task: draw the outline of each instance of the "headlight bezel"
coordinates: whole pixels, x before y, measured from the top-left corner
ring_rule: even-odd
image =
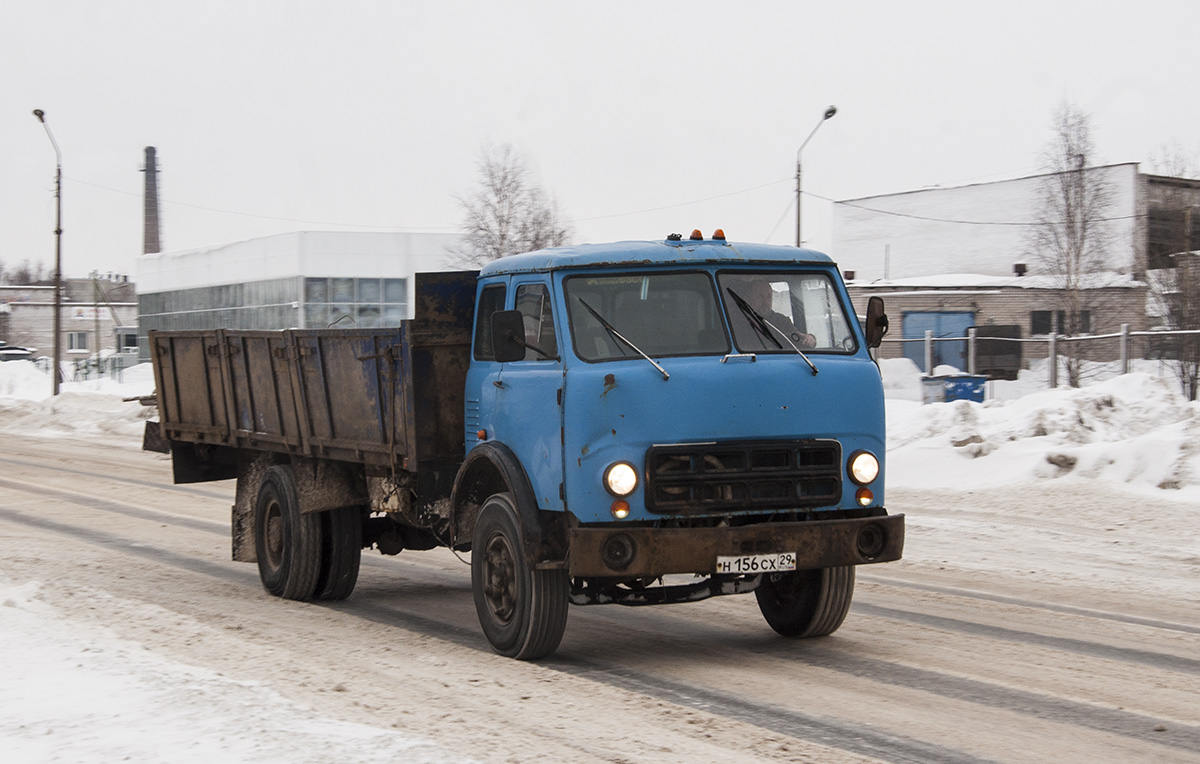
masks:
[[[635,492],[640,484],[640,476],[636,467],[628,461],[618,461],[611,464],[605,469],[602,480],[605,490],[611,495],[618,498],[627,498]],[[621,490],[628,485],[628,490]]]
[[[878,458],[871,452],[864,450],[859,450],[852,453],[846,464],[846,471],[851,481],[858,485],[865,487],[876,481],[881,473],[881,465]]]

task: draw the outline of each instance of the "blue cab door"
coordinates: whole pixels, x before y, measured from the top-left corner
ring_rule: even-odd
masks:
[[[491,432],[488,437],[504,444],[516,455],[530,480],[539,509],[560,511],[564,508],[562,483],[563,447],[561,392],[563,384],[563,361],[560,354],[551,285],[547,274],[519,274],[509,278],[507,308],[522,312],[526,343],[545,352],[527,349],[522,360],[497,365],[498,369],[489,386]]]

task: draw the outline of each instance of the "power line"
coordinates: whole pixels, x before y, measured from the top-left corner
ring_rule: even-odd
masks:
[[[382,225],[321,221],[259,214],[205,206],[170,200],[161,200],[165,204],[221,214],[233,215],[256,219],[324,226],[438,233],[457,233],[457,226],[418,226]],[[872,207],[848,201],[840,201],[809,191],[802,191],[804,195],[827,202],[851,207],[878,214],[925,221],[960,225],[1012,227],[1037,227],[1053,224],[1043,221],[984,221],[944,218],[906,213]],[[678,208],[747,193],[783,183],[790,183],[792,178],[785,178],[730,192],[673,204],[618,213],[581,218],[572,218],[571,222],[576,223],[624,217]],[[127,196],[140,197],[139,193],[126,191],[76,178],[64,177],[65,180]],[[1104,218],[1097,218],[1094,222],[1107,222],[1145,218],[1145,213]],[[773,235],[793,203],[792,199],[767,238]]]
[[[787,205],[777,221],[770,231],[768,235],[764,240],[764,243],[768,243],[780,225],[792,210],[795,202],[795,197],[790,197]]]
[[[258,219],[314,225],[385,230],[395,230],[444,233],[456,232],[455,228],[448,226],[430,227],[426,226],[420,227],[393,225],[373,225],[310,220],[276,216],[263,215],[169,200],[161,200],[162,204],[188,208],[217,213]],[[72,182],[101,189],[126,196],[141,197],[140,193],[126,191],[75,178],[65,177]]]
[[[879,214],[926,221],[965,225],[984,226],[1035,227],[1057,224],[1051,221],[973,221],[932,217],[880,209],[845,201],[837,201],[830,198],[805,191],[804,194],[825,201]],[[1129,215],[1091,219],[1095,222],[1106,222],[1138,219],[1148,217],[1144,214]]]

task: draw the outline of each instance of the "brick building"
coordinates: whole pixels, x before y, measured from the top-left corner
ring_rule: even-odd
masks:
[[[882,358],[908,357],[925,371],[923,339],[927,330],[935,337],[966,337],[969,327],[1016,327],[1016,336],[1023,338],[1047,337],[1051,332],[1062,333],[1064,294],[1051,276],[1000,277],[965,274],[883,281],[848,281],[848,289],[858,313],[862,314],[871,295],[883,298],[891,324],[889,337],[915,341],[902,343],[886,342],[879,351]],[[1154,319],[1146,315],[1148,284],[1117,274],[1099,274],[1088,286],[1090,306],[1082,312],[1084,334],[1095,335],[1117,333],[1124,323],[1134,332],[1149,329]],[[939,342],[934,345],[934,366],[946,364],[966,371],[966,342]],[[1120,349],[1111,341],[1094,350],[1094,360],[1111,360]]]
[[[99,353],[106,355],[116,352],[136,352],[137,307],[134,284],[125,275],[111,274],[95,274],[87,279],[64,279],[61,319],[63,361],[82,360]],[[37,349],[35,356],[53,356],[54,290],[53,285],[12,286],[0,284],[0,339],[11,345]]]

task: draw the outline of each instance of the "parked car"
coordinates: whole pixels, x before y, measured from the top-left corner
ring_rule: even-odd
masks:
[[[32,360],[36,349],[8,345],[5,341],[0,341],[0,362],[19,360]]]

